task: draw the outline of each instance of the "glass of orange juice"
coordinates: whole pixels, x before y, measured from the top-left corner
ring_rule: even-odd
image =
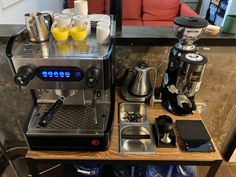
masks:
[[[70,26],[70,30],[69,31],[71,36],[74,41],[81,41],[85,40],[90,32],[90,20],[88,16],[81,15],[77,15],[72,18],[72,22]]]
[[[69,28],[71,21],[71,16],[63,14],[61,14],[56,16],[55,15],[54,23],[53,23],[51,28],[51,32],[54,38],[57,42],[67,41],[67,40],[69,36]]]

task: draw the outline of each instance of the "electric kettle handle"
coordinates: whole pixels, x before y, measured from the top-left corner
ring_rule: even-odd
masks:
[[[147,72],[151,70],[153,70],[154,74],[153,88],[154,91],[155,89],[157,76],[157,69],[154,67],[149,67],[148,69],[147,67]]]

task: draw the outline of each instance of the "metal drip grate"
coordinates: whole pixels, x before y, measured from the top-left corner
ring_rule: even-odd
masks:
[[[48,123],[46,127],[39,127],[37,124],[43,114],[48,111],[52,104],[45,104],[41,105],[36,114],[36,118],[33,125],[35,128],[42,129],[70,129],[91,130],[104,130],[104,127],[106,127],[106,124],[109,117],[110,104],[97,104],[96,107],[96,111],[98,122],[99,123],[95,124],[94,119],[94,110],[91,104],[83,105],[64,105],[60,108],[58,110],[54,115],[53,117]]]

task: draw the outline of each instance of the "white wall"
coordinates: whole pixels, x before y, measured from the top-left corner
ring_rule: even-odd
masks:
[[[0,7],[0,24],[23,24],[25,23],[24,16],[25,13],[34,11],[51,10],[55,12],[60,12],[63,8],[63,4],[64,0],[23,0],[13,5],[6,8],[7,9],[2,9],[2,7]]]

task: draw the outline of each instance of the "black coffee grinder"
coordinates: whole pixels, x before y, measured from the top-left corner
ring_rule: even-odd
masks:
[[[206,20],[196,17],[178,17],[174,19],[175,27],[175,35],[178,37],[179,41],[170,51],[168,66],[163,78],[161,89],[162,95],[162,103],[165,108],[170,112],[176,115],[185,115],[192,114],[193,111],[197,109],[194,101],[194,97],[195,93],[199,90],[205,66],[207,62],[207,58],[197,53],[197,49],[194,43],[198,38],[208,24]]]

